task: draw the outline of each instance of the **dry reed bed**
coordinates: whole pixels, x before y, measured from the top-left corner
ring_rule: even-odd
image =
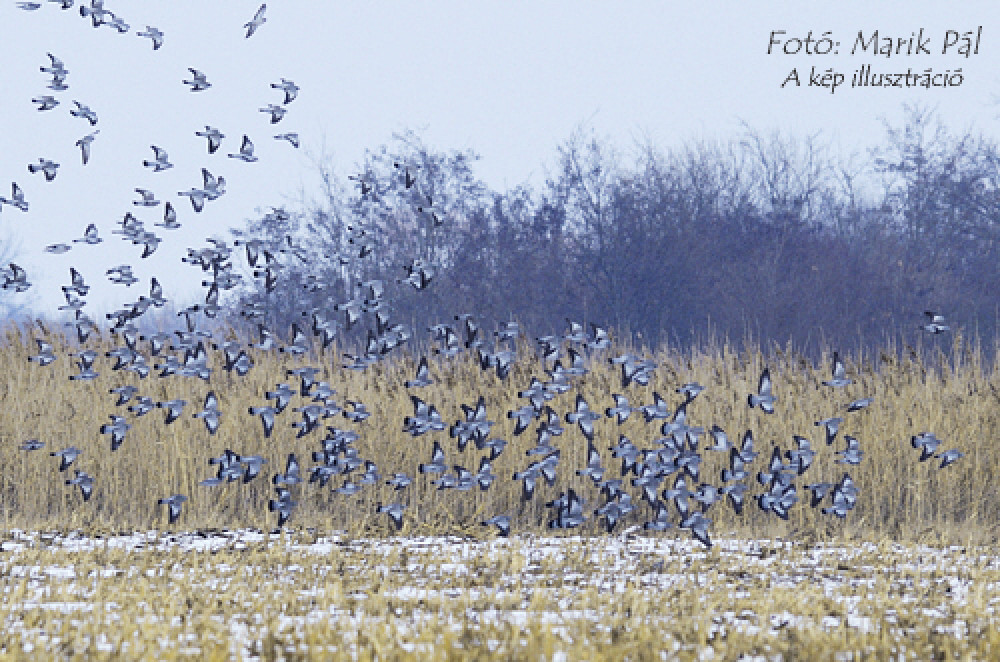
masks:
[[[509,477],[532,461],[524,453],[535,443],[531,430],[516,438],[506,412],[525,402],[516,396],[543,367],[526,344],[508,381],[481,371],[470,355],[430,362],[434,385],[413,391],[438,407],[446,422],[461,418],[460,406],[484,396],[496,435],[511,442],[494,464],[497,481],[488,492],[438,491],[416,472],[417,463],[428,461],[433,439],[441,440],[448,462],[475,469],[480,455],[472,444],[461,454],[445,431],[413,438],[402,431],[402,421],[413,409],[403,382],[413,374],[413,356],[394,357],[363,372],[342,369],[334,353],[298,358],[252,350],[256,366],[243,379],[223,372],[220,357],[211,352],[212,381],[178,377],[138,379],[133,373],[112,372],[110,359],[98,359],[99,380],[84,383],[67,380],[76,369],[67,353],[79,349],[53,337],[61,358],[47,368],[28,363],[36,334],[11,329],[0,351],[0,393],[5,409],[0,421],[0,526],[98,532],[161,527],[167,516],[155,500],[177,492],[190,496],[177,528],[272,528],[276,517],[265,508],[272,491],[268,475],[283,470],[286,455],[295,451],[306,469],[322,433],[296,440],[291,407],[279,417],[272,439],[264,439],[259,419],[247,414],[247,406],[265,404],[264,392],[282,380],[298,386],[285,370],[312,364],[337,391],[336,400],[359,399],[373,411],[371,418],[356,425],[339,416],[326,423],[359,431],[360,456],[376,461],[383,478],[398,470],[417,476],[412,486],[398,495],[385,485],[366,487],[358,496],[344,497],[316,485],[294,487],[299,504],[288,525],[379,536],[388,531],[387,517],[375,513],[376,502],[407,502],[406,534],[481,532],[479,520],[501,512],[512,514],[515,531],[541,531],[548,514],[543,504],[568,486],[575,486],[591,508],[598,506],[598,491],[574,471],[585,465],[586,441],[572,425],[555,443],[563,450],[555,487],[541,485],[534,501],[522,505],[520,484]],[[865,456],[861,466],[847,467],[861,490],[856,509],[842,522],[799,503],[787,523],[760,511],[750,499],[741,517],[721,502],[710,511],[712,533],[814,540],[862,538],[971,543],[996,541],[1000,502],[993,478],[1000,468],[994,438],[1000,428],[996,366],[956,338],[928,361],[913,353],[890,350],[873,357],[844,357],[854,384],[837,391],[819,385],[829,374],[828,356],[816,365],[790,352],[772,349],[767,358],[779,400],[773,417],[746,407],[746,394],[754,389],[765,359],[761,351],[738,352],[727,346],[687,352],[664,350],[649,354],[660,363],[649,385],[621,389],[619,371],[604,359],[624,348],[592,357],[591,372],[551,403],[560,413],[571,409],[577,391],[598,411],[612,404],[611,393],[623,391],[634,405],[651,402],[655,390],[677,405],[676,386],[694,380],[708,387],[689,408],[689,422],[707,427],[719,423],[735,442],[751,427],[761,454],[751,470],[763,469],[774,443],[789,449],[793,433],[808,436],[820,454],[799,483],[837,480],[846,468],[834,463],[833,447],[826,447],[813,421],[832,415],[845,416],[840,432],[859,437]],[[215,471],[206,461],[226,448],[267,457],[269,464],[256,482],[209,488],[197,485]],[[184,398],[189,402],[180,421],[165,427],[161,409],[138,419],[117,407],[108,389],[126,382],[155,399]],[[660,426],[645,425],[637,412],[622,427],[605,418],[594,426],[609,478],[619,476],[619,466],[607,450],[623,432],[640,447],[652,447]],[[918,463],[909,436],[930,430],[967,456],[941,472],[933,462]],[[93,500],[85,504],[48,452],[73,444],[85,451],[75,465],[94,476]],[[212,437],[193,415],[210,389],[217,393],[223,414],[219,432]],[[126,415],[133,426],[117,453],[98,431],[111,413]],[[717,483],[725,454],[705,452],[701,479]],[[844,413],[846,402],[861,396],[874,396],[874,404],[862,412]],[[46,441],[46,450],[28,453],[16,447],[28,437]],[[643,504],[622,526],[640,524],[650,513]],[[87,345],[104,352],[114,345],[98,338]],[[592,517],[584,531],[598,531]]]
[[[525,535],[483,542],[459,537],[372,539],[236,531],[216,535],[151,532],[97,539],[81,535],[14,533],[0,543],[0,575],[2,582],[0,656],[46,659],[387,659],[442,660],[493,657],[512,659],[733,659],[740,654],[785,660],[904,659],[995,659],[1000,649],[1000,558],[993,549],[861,543],[849,546],[721,539],[710,552],[689,541],[658,537],[611,536],[554,538]]]

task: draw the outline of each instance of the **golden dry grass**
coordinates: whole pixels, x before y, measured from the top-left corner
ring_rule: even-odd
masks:
[[[578,536],[538,537],[548,515],[543,503],[570,485],[576,487],[592,509],[600,503],[595,488],[573,472],[585,464],[586,442],[571,426],[555,443],[563,450],[556,483],[523,506],[512,473],[527,466],[534,434],[513,437],[506,411],[516,406],[516,393],[543,369],[527,347],[507,382],[481,370],[468,356],[430,363],[434,385],[416,391],[451,423],[482,393],[497,435],[512,442],[493,466],[498,480],[488,492],[437,491],[420,475],[401,497],[409,504],[403,536],[395,538],[374,504],[398,500],[390,488],[378,484],[346,498],[311,484],[292,488],[300,503],[283,534],[265,534],[276,522],[265,506],[273,491],[268,479],[294,451],[307,467],[321,434],[295,440],[292,409],[279,417],[273,438],[264,440],[259,420],[246,412],[294,366],[314,364],[337,391],[337,401],[360,399],[374,412],[360,425],[339,417],[328,423],[360,432],[357,448],[387,476],[427,461],[433,439],[441,439],[448,461],[476,469],[479,454],[472,445],[461,454],[444,432],[411,439],[401,422],[413,410],[403,383],[413,373],[415,358],[403,355],[360,373],[341,369],[333,355],[294,359],[275,353],[254,352],[255,367],[246,378],[228,376],[213,355],[211,381],[111,373],[109,361],[99,359],[97,382],[70,382],[72,346],[56,342],[60,360],[44,369],[26,361],[34,348],[30,334],[11,329],[1,350],[0,504],[5,532],[0,539],[0,659],[547,659],[733,659],[744,653],[774,659],[996,659],[1000,645],[996,612],[1000,572],[995,546],[1000,505],[991,477],[997,472],[997,366],[956,338],[942,351],[845,357],[854,384],[839,392],[819,385],[828,375],[828,356],[816,365],[786,350],[768,352],[779,412],[770,417],[745,405],[765,360],[761,351],[738,352],[725,345],[686,353],[662,349],[651,384],[625,390],[633,405],[650,402],[655,390],[677,403],[674,387],[691,380],[708,386],[688,410],[692,424],[723,426],[733,440],[752,427],[761,455],[751,469],[763,468],[774,443],[788,449],[793,433],[810,437],[820,455],[799,483],[838,479],[843,472],[812,422],[829,415],[844,415],[843,432],[859,437],[866,458],[850,471],[861,490],[857,506],[843,522],[798,503],[787,523],[760,511],[750,499],[741,517],[723,503],[709,510],[716,546],[707,551],[681,534],[604,536],[591,515]],[[98,429],[116,409],[109,388],[131,382],[153,399],[185,398],[189,403],[181,420],[165,427],[160,409],[136,420],[123,447],[113,454]],[[196,484],[214,473],[206,460],[228,448],[269,458],[257,481],[208,489]],[[597,440],[612,478],[620,469],[606,449],[624,432],[640,447],[651,447],[660,430],[635,415],[621,429],[608,419],[596,423]],[[929,429],[967,456],[944,471],[918,461],[909,436]],[[47,452],[72,444],[85,451],[76,464],[95,478],[94,498],[85,504]],[[609,406],[620,375],[601,358],[576,386],[595,410]],[[192,417],[209,389],[216,390],[224,416],[217,436]],[[478,522],[501,511],[513,515],[515,537],[498,540]],[[179,492],[190,496],[180,521],[171,527],[156,499]],[[725,457],[705,451],[702,479],[716,482]],[[845,415],[845,403],[862,395],[876,398],[868,410]],[[27,453],[16,447],[29,437],[46,441],[46,450]],[[641,523],[649,513],[642,504],[618,529]],[[571,408],[576,389],[552,402],[560,412]],[[108,341],[92,340],[92,347],[107,351]]]
[[[298,385],[284,370],[313,364],[337,391],[336,400],[359,399],[373,411],[371,418],[357,425],[339,417],[325,422],[360,432],[359,455],[376,462],[383,478],[399,470],[417,476],[412,486],[398,495],[383,483],[346,498],[327,488],[303,484],[292,489],[300,503],[288,525],[369,535],[388,532],[387,517],[375,513],[376,502],[407,501],[405,534],[482,531],[478,522],[502,511],[513,515],[515,531],[541,531],[547,515],[544,502],[574,485],[592,508],[599,504],[596,488],[573,472],[585,465],[586,441],[571,425],[555,443],[563,451],[555,487],[540,486],[534,500],[522,506],[520,485],[509,477],[532,461],[524,452],[535,443],[531,430],[515,438],[506,411],[520,405],[516,393],[543,369],[526,345],[508,381],[481,371],[470,356],[430,362],[434,385],[414,391],[451,422],[461,417],[460,405],[484,396],[496,435],[512,442],[494,464],[497,481],[488,492],[438,491],[414,470],[428,459],[433,438],[442,440],[448,462],[476,469],[480,454],[472,444],[461,454],[444,431],[413,438],[402,431],[402,420],[413,410],[403,382],[413,374],[414,358],[402,355],[360,372],[342,369],[334,354],[297,359],[253,350],[256,366],[244,379],[223,372],[220,357],[211,352],[211,383],[176,376],[141,380],[131,373],[111,372],[109,358],[94,363],[101,376],[94,382],[69,382],[74,369],[66,342],[56,342],[59,361],[44,368],[26,361],[34,349],[31,333],[12,329],[0,351],[0,391],[4,412],[0,420],[0,510],[5,528],[105,531],[165,527],[166,512],[155,500],[178,492],[189,496],[177,529],[273,527],[277,518],[265,507],[273,492],[268,477],[283,468],[286,455],[295,451],[306,470],[323,432],[296,439],[291,408],[279,416],[272,439],[264,439],[259,419],[247,413],[247,406],[265,404],[263,393],[282,380]],[[817,366],[790,352],[773,349],[768,360],[779,399],[775,416],[748,409],[745,400],[766,361],[760,351],[738,352],[725,345],[686,353],[664,350],[652,355],[660,363],[649,386],[631,386],[625,391],[633,405],[650,402],[653,390],[666,395],[674,407],[681,399],[672,391],[685,381],[698,381],[708,387],[689,408],[689,421],[707,427],[719,423],[736,442],[747,427],[753,429],[761,455],[750,470],[763,469],[774,443],[789,449],[793,433],[809,437],[818,451],[816,463],[798,482],[836,481],[845,468],[834,463],[833,447],[826,447],[814,420],[843,414],[842,432],[858,437],[865,455],[862,465],[848,468],[861,490],[856,509],[842,522],[799,503],[787,523],[760,511],[750,499],[741,517],[721,502],[710,511],[713,533],[817,540],[850,538],[972,542],[995,541],[1000,514],[1000,499],[993,481],[1000,458],[994,449],[1000,399],[996,366],[957,338],[931,361],[887,351],[878,356],[844,357],[854,384],[837,392],[819,384],[830,373],[827,356]],[[214,488],[197,486],[215,471],[206,461],[227,448],[268,458],[262,477],[248,485],[236,483]],[[558,411],[569,411],[577,391],[597,410],[604,410],[620,387],[618,370],[600,357],[573,390],[551,402]],[[189,402],[180,421],[165,427],[161,409],[137,419],[115,405],[108,388],[126,383],[155,399],[184,398]],[[651,447],[660,430],[635,414],[621,428],[607,418],[595,424],[609,478],[620,469],[607,451],[622,432],[640,447]],[[967,456],[941,472],[932,461],[919,464],[909,436],[930,430]],[[73,444],[85,451],[74,465],[95,477],[94,497],[86,504],[47,452]],[[218,434],[210,436],[201,421],[192,417],[210,388],[217,393],[223,414]],[[127,415],[133,427],[117,453],[99,429],[111,413]],[[703,480],[717,483],[725,454],[704,452]],[[862,396],[874,396],[874,405],[858,413],[843,413],[847,401]],[[45,450],[27,453],[16,447],[28,437],[45,441]],[[641,523],[650,511],[643,504],[623,525]],[[90,340],[101,352],[112,347],[108,341]],[[598,531],[592,517],[584,531]]]

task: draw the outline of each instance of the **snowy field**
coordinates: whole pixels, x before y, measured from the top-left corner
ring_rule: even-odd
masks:
[[[161,659],[446,659],[493,656],[526,659],[862,659],[995,658],[1000,652],[996,610],[1000,599],[1000,557],[985,550],[858,543],[834,545],[720,538],[710,552],[690,540],[627,534],[611,537],[518,537],[485,541],[455,537],[352,539],[301,532],[277,534],[242,530],[186,533],[147,532],[103,537],[11,531],[3,534],[0,555],[2,586],[0,655],[41,659],[136,657]]]

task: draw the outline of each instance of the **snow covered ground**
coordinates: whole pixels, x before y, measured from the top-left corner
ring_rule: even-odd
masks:
[[[240,530],[184,533],[153,531],[104,536],[15,531],[0,534],[0,573],[3,588],[1,653],[59,656],[75,654],[206,657],[212,654],[248,659],[304,655],[329,659],[412,654],[423,659],[443,659],[462,652],[502,656],[540,655],[544,659],[578,659],[650,654],[664,659],[730,657],[737,653],[771,659],[792,659],[806,655],[837,659],[884,653],[921,658],[945,652],[981,657],[999,653],[996,609],[1000,599],[1000,557],[992,550],[863,543],[810,545],[770,540],[719,539],[710,551],[691,540],[626,534],[613,537],[521,537],[485,540],[455,537],[358,539],[301,532],[277,534]]]

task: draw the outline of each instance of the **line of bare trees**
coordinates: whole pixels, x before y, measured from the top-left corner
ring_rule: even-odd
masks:
[[[231,301],[233,312],[249,300],[266,301],[266,324],[277,330],[302,319],[301,311],[327,311],[358,292],[360,281],[384,280],[392,317],[417,329],[469,312],[486,324],[516,318],[537,334],[563,329],[566,318],[602,323],[654,345],[665,341],[682,345],[708,336],[786,342],[807,349],[824,340],[848,346],[875,346],[900,333],[914,334],[925,309],[942,310],[953,323],[992,340],[997,332],[997,293],[1000,289],[1000,170],[999,146],[983,135],[953,133],[925,109],[910,107],[901,126],[886,125],[885,141],[853,159],[835,159],[820,135],[798,138],[746,129],[727,143],[699,143],[668,151],[642,144],[624,156],[606,142],[580,130],[559,147],[555,168],[539,191],[523,186],[498,193],[475,176],[476,155],[470,151],[434,151],[411,132],[370,153],[351,180],[320,163],[323,188],[318,200],[290,213],[253,218],[238,235],[297,248],[281,254],[283,267],[272,291],[265,292],[260,279],[248,280]],[[396,282],[415,257],[433,266],[435,275],[426,291]],[[440,213],[440,226],[418,210],[431,204]],[[416,181],[407,189],[405,171]]]

